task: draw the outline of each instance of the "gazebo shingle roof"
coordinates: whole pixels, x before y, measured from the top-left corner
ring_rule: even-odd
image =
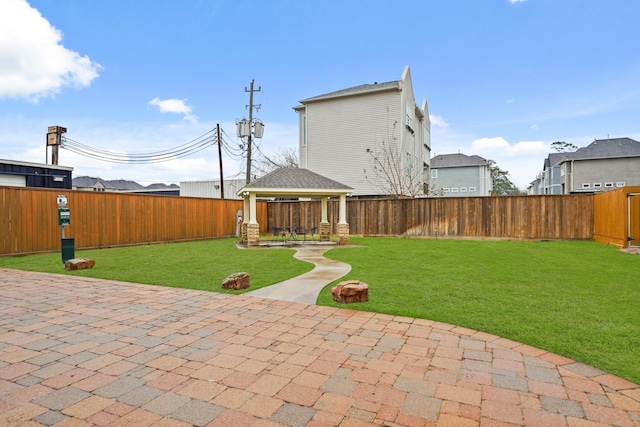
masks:
[[[351,187],[303,168],[280,168],[246,185],[243,190],[277,189],[288,190],[317,190],[331,190],[354,191]]]

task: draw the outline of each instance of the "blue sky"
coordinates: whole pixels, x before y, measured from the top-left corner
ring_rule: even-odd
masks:
[[[393,81],[400,78],[405,65],[410,65],[416,100],[427,99],[432,123],[432,154],[463,153],[493,159],[521,189],[537,176],[553,141],[562,140],[581,147],[607,136],[640,138],[640,2],[635,0],[428,0],[417,1],[349,0],[338,1],[94,0],[1,0],[0,9],[0,158],[45,163],[45,138],[48,125],[67,126],[69,138],[91,147],[133,154],[155,152],[182,145],[221,124],[229,144],[237,150],[240,142],[235,136],[235,120],[247,116],[248,87],[252,79],[262,90],[254,95],[261,108],[254,116],[266,123],[259,149],[272,156],[282,147],[297,147],[297,114],[291,109],[302,99],[366,83]],[[74,167],[74,176],[88,175],[111,179],[132,179],[144,184],[219,178],[217,148],[212,147],[191,156],[168,162],[129,166],[84,158],[64,149],[60,151],[60,164]],[[224,154],[224,176],[243,178],[244,160]]]

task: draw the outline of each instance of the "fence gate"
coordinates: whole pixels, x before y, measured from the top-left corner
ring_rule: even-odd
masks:
[[[628,238],[627,236],[628,243],[627,247],[640,247],[640,193],[627,193],[628,207]]]

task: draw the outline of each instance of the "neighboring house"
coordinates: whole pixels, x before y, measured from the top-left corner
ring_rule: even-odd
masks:
[[[461,153],[453,154],[437,155],[431,159],[430,195],[440,195],[444,197],[456,197],[491,196],[492,185],[491,174],[487,160],[479,156],[475,155],[468,156]]]
[[[631,185],[640,185],[640,142],[629,138],[619,138],[594,140],[591,144],[572,153],[561,153],[569,156],[559,162],[561,194],[566,194],[584,192],[598,192]]]
[[[216,198],[222,198],[222,190],[224,189],[224,199],[242,199],[242,197],[237,194],[246,184],[246,179],[226,179],[223,181],[224,185],[223,189],[220,184],[220,180],[190,181],[186,181],[180,182],[180,196],[193,197]]]
[[[430,123],[426,98],[418,107],[415,101],[409,66],[406,66],[400,79],[383,83],[365,84],[305,99],[293,109],[299,114],[299,158],[301,167],[343,183],[354,189],[353,196],[363,197],[393,195],[399,192],[420,194],[427,183],[431,148],[430,135]],[[396,191],[384,177],[384,163],[389,163],[400,173],[404,183],[402,191]]]
[[[536,180],[531,183],[528,188],[528,194],[536,195],[555,194],[563,194],[562,181],[561,166],[563,162],[571,158],[574,153],[572,152],[561,152],[559,153],[550,153],[546,159],[545,159],[542,172],[537,176]]]
[[[56,165],[33,163],[12,160],[0,159],[0,186],[32,187],[70,189],[72,188],[72,174],[73,168]]]
[[[73,179],[73,189],[86,191],[107,192],[120,192],[142,194],[150,194],[176,196],[180,196],[180,189],[178,185],[174,184],[169,185],[162,183],[155,183],[145,187],[137,182],[123,179],[115,180],[104,180],[99,177],[82,176]]]
[[[172,184],[168,185],[163,183],[154,183],[140,189],[126,190],[120,190],[127,193],[146,194],[159,195],[170,196],[180,196],[180,187],[176,184]]]
[[[109,191],[117,191],[111,188],[105,181],[98,177],[81,176],[73,179],[73,189],[77,190],[92,191],[102,192]]]

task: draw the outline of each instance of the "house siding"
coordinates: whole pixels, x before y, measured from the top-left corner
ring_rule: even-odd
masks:
[[[61,166],[23,162],[11,160],[6,160],[0,159],[0,181],[1,185],[21,186],[32,187],[47,188],[72,189],[72,174],[73,168]]]
[[[425,147],[425,129],[431,131],[425,101],[422,108],[416,104],[408,65],[399,81],[369,85],[366,91],[359,92],[346,90],[301,101],[302,105],[295,108],[299,115],[299,142],[300,166],[354,188],[353,196],[376,196],[389,194],[389,182],[374,170],[374,155],[382,151],[394,153],[403,171],[409,171],[418,193],[422,191],[422,184],[429,181],[424,171],[429,169],[430,147]],[[391,141],[391,148],[382,150],[382,141]],[[406,115],[410,115],[411,127],[407,127]]]
[[[595,159],[585,160],[576,160],[573,162],[574,166],[573,177],[573,191],[578,191],[583,190],[583,183],[590,183],[590,189],[600,191],[610,189],[605,187],[605,183],[614,183],[614,189],[617,182],[624,182],[625,186],[636,185],[640,185],[640,158],[634,157],[632,158]],[[595,183],[601,184],[600,188],[594,188]]]
[[[383,139],[389,139],[393,133],[393,124],[399,116],[400,98],[398,91],[388,91],[381,93],[347,97],[336,100],[325,100],[307,104],[305,112],[301,117],[301,122],[306,117],[306,142],[301,138],[300,149],[303,167],[347,185],[355,189],[354,195],[365,195],[378,194],[379,190],[372,173],[371,155],[366,150],[374,151]],[[394,136],[399,139],[402,129],[398,125]]]
[[[445,197],[487,196],[486,190],[487,186],[484,178],[486,167],[482,166],[465,166],[463,167],[452,167],[433,169],[437,171],[437,178],[431,178],[430,182],[433,189],[437,192],[447,188],[450,190],[441,194]],[[469,191],[469,187],[475,187],[475,191]],[[466,189],[466,191],[461,191],[461,189]],[[457,192],[452,191],[455,188]]]

